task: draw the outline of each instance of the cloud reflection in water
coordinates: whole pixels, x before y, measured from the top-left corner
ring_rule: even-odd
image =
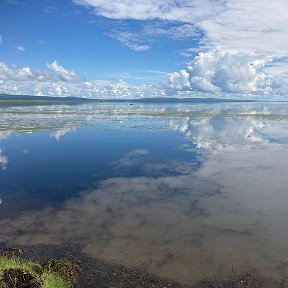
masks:
[[[208,107],[191,107],[189,116],[177,117],[172,112],[185,114],[184,107],[176,108],[171,112],[171,107],[153,108],[152,117],[142,106],[137,129],[150,126],[151,121],[158,121],[168,128],[184,133],[183,145],[176,148],[197,153],[197,159],[170,159],[163,161],[155,158],[145,146],[132,150],[110,164],[113,169],[129,171],[140,169],[143,176],[112,177],[97,183],[89,191],[85,191],[76,197],[68,199],[61,208],[49,208],[38,211],[31,211],[13,219],[0,220],[1,239],[14,243],[28,244],[41,243],[62,243],[73,240],[89,255],[128,265],[142,266],[154,273],[186,283],[219,273],[230,273],[232,265],[239,270],[248,265],[260,270],[264,274],[278,276],[282,273],[286,273],[285,262],[288,257],[288,230],[286,225],[288,196],[286,188],[288,184],[287,172],[288,155],[287,142],[288,124],[287,120],[268,120],[268,116],[285,112],[281,106],[276,110],[250,105],[241,108],[249,117],[238,119],[225,118],[225,113],[231,113],[233,107],[216,105]],[[122,125],[130,130],[129,117],[137,118],[118,112],[113,121],[129,119]],[[214,109],[214,116],[208,117],[206,112],[207,108]],[[256,113],[262,113],[263,117],[252,117],[256,109]],[[144,114],[150,119],[147,123],[141,118]],[[155,112],[159,120],[151,119]],[[165,117],[157,115],[169,111]],[[90,115],[89,121],[97,121]],[[220,111],[224,112],[224,116],[219,116]],[[201,118],[199,112],[206,115]],[[202,165],[195,165],[196,160]]]

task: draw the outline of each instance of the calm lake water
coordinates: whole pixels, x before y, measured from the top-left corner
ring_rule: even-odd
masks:
[[[231,273],[231,269],[240,272],[251,268],[264,275],[279,278],[288,273],[288,104],[282,103],[162,104],[129,105],[118,103],[93,103],[74,106],[44,106],[0,107],[0,240],[15,244],[61,244],[72,240],[88,255],[128,266],[141,267],[152,273],[184,283],[189,283],[215,275],[222,276]]]

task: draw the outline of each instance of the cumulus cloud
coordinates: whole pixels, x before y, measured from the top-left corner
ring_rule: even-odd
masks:
[[[262,59],[255,59],[255,56],[231,53],[220,50],[215,50],[210,52],[200,53],[188,65],[187,69],[171,74],[167,87],[167,89],[176,90],[194,90],[204,92],[230,92],[234,93],[237,92],[241,93],[259,91],[259,87],[265,85],[265,74],[261,72],[261,68],[270,61],[270,57]]]
[[[78,80],[79,78],[77,74],[74,71],[70,70],[66,70],[63,66],[59,65],[57,61],[56,60],[51,63],[48,63],[47,66],[51,71],[55,72],[62,81],[67,81]]]
[[[252,113],[249,120],[249,114],[240,122],[239,120],[225,119],[225,114],[222,118],[214,120],[213,116],[200,119],[194,119],[189,117],[180,123],[175,123],[171,122],[170,124],[172,128],[185,134],[186,138],[191,140],[197,149],[216,150],[229,149],[241,146],[251,146],[269,142],[269,140],[262,131],[268,126],[266,122],[262,120],[253,120],[253,115]]]
[[[51,87],[48,92],[48,95],[51,96],[71,96],[71,94],[67,88],[63,85],[62,85],[59,83],[53,83],[52,82]]]
[[[19,68],[15,66],[12,66],[10,69],[5,63],[1,62],[0,63],[0,80],[5,81],[13,80],[18,81],[30,80],[34,78],[38,79],[37,78],[38,75],[35,75],[35,73],[33,73],[30,67],[25,67]]]
[[[286,134],[287,124],[285,120],[287,113],[287,105],[279,105],[279,103],[270,104],[255,102],[257,103],[243,103],[239,105],[235,103],[228,103],[216,105],[203,104],[183,105],[177,107],[177,114],[182,115],[181,119],[176,120],[171,117],[169,127],[184,134],[188,142],[182,146],[183,149],[195,153],[196,149],[201,149],[206,152],[217,151],[217,152],[226,150],[235,151],[240,147],[244,149],[272,145],[276,143],[280,144],[286,143],[284,139]],[[275,121],[275,118],[284,120],[282,121]],[[188,144],[191,140],[192,145]]]
[[[120,80],[116,81],[110,80],[90,80],[80,79],[78,75],[73,71],[67,70],[57,63],[57,61],[55,61],[50,64],[47,64],[48,70],[37,71],[33,70],[29,67],[21,67],[13,66],[9,67],[4,63],[0,63],[0,93],[13,94],[35,95],[40,96],[46,95],[55,96],[71,96],[93,98],[122,98],[129,99],[155,96],[159,95],[159,89],[151,85],[144,85],[140,86],[130,85],[124,81]]]
[[[286,19],[287,4],[285,0],[265,1],[256,0],[251,3],[246,0],[218,0],[161,0],[156,3],[154,0],[141,1],[119,0],[74,0],[75,3],[92,8],[95,14],[114,19],[130,19],[139,20],[133,32],[129,32],[129,21],[123,27],[114,28],[108,35],[116,39],[132,50],[140,52],[146,51],[152,47],[153,39],[166,37],[173,40],[194,39],[193,42],[198,42],[197,47],[189,48],[181,52],[185,56],[194,57],[186,68],[171,74],[169,81],[151,89],[150,96],[159,95],[167,96],[174,95],[181,97],[189,97],[197,95],[205,96],[203,92],[218,96],[222,93],[234,93],[233,97],[239,97],[240,94],[265,96],[270,95],[284,96],[288,93],[287,53],[288,40],[286,36],[288,31],[288,25]],[[79,81],[79,77],[74,71],[65,69],[56,61],[47,64],[48,71],[33,72],[29,67],[15,68],[0,67],[0,80],[6,81],[7,77],[18,81],[22,79],[26,81],[34,79],[53,82],[54,86],[49,91],[50,95],[86,95],[93,97],[108,95],[112,98],[119,97],[138,97],[145,95],[147,88],[131,86],[124,82],[111,82],[101,85],[95,80]],[[14,83],[2,83],[2,91],[15,91]],[[46,88],[37,87],[37,95],[48,93]],[[61,82],[69,82],[66,86]],[[70,84],[75,80],[79,83]]]
[[[50,84],[45,84],[32,85],[36,95],[68,95],[96,97],[107,95],[111,98],[121,97],[125,98],[161,95],[166,96],[174,95],[181,97],[205,96],[204,92],[214,96],[225,92],[239,98],[241,94],[250,95],[286,97],[288,90],[287,52],[288,42],[288,25],[286,13],[288,5],[286,0],[254,0],[253,2],[246,0],[149,0],[145,1],[139,0],[73,0],[74,3],[91,8],[94,14],[116,20],[132,19],[134,26],[130,29],[129,22],[117,21],[118,26],[106,34],[116,39],[133,51],[142,52],[151,49],[154,39],[191,40],[196,45],[180,52],[183,56],[194,57],[186,67],[170,75],[170,80],[156,87],[135,87],[119,81],[111,81],[101,85],[95,80],[88,80],[82,81],[74,71],[63,67],[56,61],[47,64],[47,70],[41,71],[34,71],[28,67],[7,67],[4,63],[0,63],[0,88],[2,92],[7,91],[26,91],[29,85],[19,84],[19,81],[27,81],[50,82]]]
[[[66,69],[56,61],[52,61],[54,62],[46,64],[48,69],[38,71],[34,70],[29,67],[18,67],[14,65],[9,67],[4,63],[0,61],[0,93],[15,94],[30,94],[40,96],[46,95],[55,96],[72,96],[96,98],[138,98],[156,96],[161,95],[162,92],[158,88],[151,85],[141,85],[143,86],[130,85],[124,81],[120,80],[89,80],[81,79],[74,71]],[[142,49],[138,47],[134,49]]]
[[[36,87],[34,90],[34,95],[37,96],[44,96],[43,92],[38,88]]]
[[[288,22],[286,21],[287,1],[283,0],[270,1],[266,0],[256,0],[252,2],[247,0],[221,0],[217,1],[211,0],[162,0],[158,1],[150,0],[144,2],[139,0],[134,1],[126,0],[107,1],[101,0],[73,0],[77,4],[92,8],[94,13],[112,19],[132,19],[142,21],[158,21],[181,24],[180,28],[172,28],[169,33],[160,27],[151,28],[146,24],[145,35],[171,34],[170,38],[198,38],[198,45],[194,51],[189,50],[181,52],[186,56],[200,49],[205,54],[199,54],[190,65],[194,66],[192,73],[188,68],[173,75],[171,83],[167,85],[173,86],[174,92],[186,90],[199,91],[220,92],[224,91],[236,93],[264,92],[278,94],[287,92],[287,76],[273,80],[275,74],[280,74],[279,65],[275,64],[274,74],[270,73],[268,80],[261,83],[264,77],[265,71],[259,71],[262,66],[270,62],[273,67],[275,59],[288,56],[287,50],[288,40],[286,36],[288,32]],[[195,65],[200,65],[199,58],[203,58],[204,64],[208,66],[211,75],[205,74],[201,68],[198,75]],[[223,68],[227,65],[233,65],[229,68]],[[215,49],[222,53],[214,53]],[[215,59],[207,59],[214,56]]]
[[[65,69],[55,61],[47,64],[48,70],[44,70],[40,71],[33,70],[29,67],[18,67],[14,65],[9,67],[4,63],[0,61],[0,81],[39,81],[51,81],[55,80],[59,81],[71,81],[76,80],[80,77],[73,71],[67,70]]]
[[[89,80],[90,81],[81,82],[80,85],[74,86],[75,90],[75,94],[81,95],[85,95],[86,97],[95,98],[112,98],[118,99],[116,98],[128,99],[148,97],[151,97],[151,95],[156,96],[158,95],[159,90],[153,86],[149,85],[135,86],[137,85],[130,85],[122,80],[115,81],[111,81]]]
[[[71,96],[75,91],[74,96],[80,96],[81,89],[76,87],[81,87],[83,82],[79,80],[79,76],[74,71],[66,69],[55,61],[46,65],[48,69],[42,70],[34,70],[29,67],[18,67],[14,65],[9,67],[4,63],[0,61],[0,93],[15,94],[25,94],[41,96],[45,95],[66,96]]]

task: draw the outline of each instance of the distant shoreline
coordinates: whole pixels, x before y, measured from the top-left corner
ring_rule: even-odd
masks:
[[[242,99],[209,98],[186,98],[164,97],[148,98],[126,99],[100,99],[73,97],[65,97],[43,96],[17,95],[0,94],[0,107],[10,106],[47,105],[57,105],[61,104],[68,105],[75,105],[91,103],[121,103],[133,106],[135,104],[210,104],[233,103],[284,103],[288,102],[284,100],[264,100]]]
[[[132,103],[130,104],[137,103],[201,103],[205,102],[206,103],[211,102],[216,103],[221,102],[219,103],[226,102],[258,102],[257,100],[247,99],[234,99],[216,98],[210,97],[212,98],[196,98],[190,97],[192,98],[162,97],[158,97],[130,99],[110,99],[88,98],[74,97],[70,97],[40,96],[22,95],[18,95],[0,94],[0,103],[15,102],[52,102],[50,101],[59,102],[115,102]]]

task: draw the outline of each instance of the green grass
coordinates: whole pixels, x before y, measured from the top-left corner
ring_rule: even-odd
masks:
[[[58,288],[68,288],[69,286],[67,282],[62,278],[60,276],[53,272],[44,272],[42,275],[42,277],[44,285],[45,288],[51,288],[49,287]]]
[[[15,257],[12,258],[0,257],[0,275],[2,274],[5,269],[14,268],[22,269],[26,271],[36,271],[40,269],[41,269],[41,265],[39,264],[27,261],[28,262],[23,262],[17,258]]]
[[[20,269],[24,272],[29,273],[35,278],[39,280],[43,283],[43,288],[67,288],[70,286],[67,281],[62,278],[56,273],[44,267],[40,264],[28,261],[23,261],[18,258],[14,257],[10,258],[11,257],[5,258],[7,257],[0,257],[0,287],[2,287],[1,279],[2,279],[4,271],[8,269]]]

